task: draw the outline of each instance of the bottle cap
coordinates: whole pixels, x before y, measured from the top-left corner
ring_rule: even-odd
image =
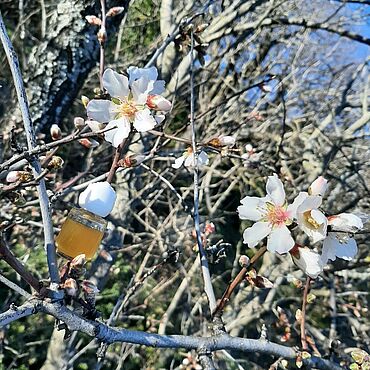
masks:
[[[105,181],[106,182],[99,182],[91,184],[80,194],[79,199],[79,203],[80,207],[97,215],[102,217],[106,217],[112,210],[114,206],[116,198],[116,193],[112,187],[109,183]]]

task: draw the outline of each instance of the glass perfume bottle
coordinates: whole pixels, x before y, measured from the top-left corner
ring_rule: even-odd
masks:
[[[72,208],[62,226],[61,230],[56,239],[57,252],[65,258],[71,259],[80,254],[85,254],[87,259],[92,259],[96,252],[104,235],[107,225],[107,221],[103,218],[110,213],[114,206],[116,195],[114,190],[108,182],[98,182],[89,185],[87,189],[80,194],[79,201],[79,205],[83,208]]]

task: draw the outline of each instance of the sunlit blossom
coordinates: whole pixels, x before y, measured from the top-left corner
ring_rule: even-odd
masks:
[[[267,244],[267,249],[272,252],[276,252],[280,254],[287,253],[293,247],[295,243],[287,226],[292,223],[292,212],[285,199],[285,192],[282,183],[276,174],[269,176],[266,186],[267,195],[262,198],[247,196],[241,200],[242,205],[238,207],[238,212],[241,219],[251,220],[256,222],[253,226],[246,229],[243,234],[244,243],[251,248],[255,247],[258,243],[266,237],[268,237]]]
[[[128,67],[129,78],[110,69],[107,69],[103,75],[103,85],[112,98],[111,100],[92,99],[87,106],[87,114],[90,119],[102,123],[108,123],[106,128],[113,128],[104,134],[106,140],[116,147],[122,143],[123,139],[127,138],[131,130],[131,123],[138,132],[144,132],[153,129],[159,123],[163,121],[164,117],[163,112],[168,112],[171,108],[171,103],[160,95],[164,90],[164,81],[157,81],[158,73],[155,67],[149,68]],[[158,114],[154,112],[151,110],[158,111]]]
[[[180,168],[183,165],[190,168],[193,167],[195,163],[193,150],[190,146],[183,154],[183,155],[176,159],[174,164],[172,164],[172,167],[176,169]],[[197,156],[198,163],[198,167],[205,166],[203,165],[208,165],[209,161],[207,153],[202,150]]]

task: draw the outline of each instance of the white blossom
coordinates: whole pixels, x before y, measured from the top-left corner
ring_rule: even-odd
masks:
[[[127,138],[131,130],[131,123],[138,132],[145,132],[154,128],[158,121],[163,121],[162,114],[153,116],[151,109],[158,110],[162,112],[170,110],[172,104],[160,95],[164,90],[164,81],[157,81],[158,74],[155,67],[149,68],[144,68],[130,67],[128,70],[129,78],[110,69],[105,70],[103,77],[103,86],[111,96],[113,100],[92,99],[87,106],[87,114],[90,119],[102,123],[108,123],[106,128],[113,128],[104,134],[106,140],[116,147],[120,145],[125,138]]]
[[[174,164],[172,164],[172,167],[176,169],[180,168],[183,165],[190,168],[194,167],[194,154],[191,147],[189,147],[183,154],[183,155],[176,159]],[[203,165],[208,165],[209,161],[207,153],[201,150],[197,157],[198,161],[198,167],[205,166]]]
[[[317,195],[324,196],[324,195],[328,188],[328,182],[323,176],[319,176],[310,186],[308,190],[308,193],[311,195]]]
[[[238,207],[238,212],[241,219],[251,220],[256,222],[254,225],[246,229],[243,234],[244,243],[251,248],[255,247],[263,238],[268,237],[267,245],[267,249],[272,252],[276,252],[280,254],[287,253],[293,247],[295,243],[287,226],[292,223],[292,212],[285,199],[285,192],[282,183],[275,173],[273,176],[269,176],[266,186],[267,195],[262,198],[247,196],[241,200],[242,205]]]

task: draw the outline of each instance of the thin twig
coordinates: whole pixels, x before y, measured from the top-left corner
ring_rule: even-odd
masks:
[[[262,248],[258,250],[256,254],[252,257],[248,266],[243,266],[239,273],[237,275],[231,282],[223,294],[221,299],[213,313],[213,317],[222,315],[222,311],[229,301],[232,293],[239,284],[243,281],[248,270],[249,269],[254,266],[261,256],[265,253],[267,249],[266,247],[262,247]]]
[[[197,241],[201,263],[201,267],[204,285],[204,289],[208,299],[211,314],[216,309],[216,300],[211,279],[206,253],[203,244],[200,229],[199,206],[199,174],[198,161],[195,126],[195,106],[194,83],[194,42],[193,31],[192,29],[191,38],[191,47],[190,56],[191,56],[190,73],[190,123],[192,135],[192,146],[194,157],[194,174],[193,178],[194,186],[194,204],[193,219],[194,219]]]
[[[0,275],[0,282],[1,282],[7,286],[12,289],[16,292],[23,296],[27,299],[31,297],[31,294],[30,294],[16,284],[11,281],[1,274]]]
[[[12,253],[9,249],[2,235],[0,237],[0,259],[4,260],[7,264],[13,268],[23,279],[27,283],[34,289],[38,292],[40,288],[39,282],[26,268]]]
[[[311,282],[311,278],[307,277],[303,295],[302,310],[302,315],[300,323],[301,339],[302,348],[303,350],[307,350],[308,349],[308,345],[306,335],[305,324],[306,314],[307,298]]]
[[[7,56],[13,78],[21,111],[24,126],[27,139],[28,149],[31,150],[36,146],[36,137],[31,118],[26,94],[20,70],[17,56],[9,38],[0,11],[0,38]],[[56,290],[59,282],[59,278],[54,240],[53,224],[52,224],[50,208],[44,179],[41,179],[37,187],[42,218],[44,226],[44,245],[47,256],[48,267],[51,281],[51,290]],[[34,177],[37,178],[41,172],[41,166],[37,154],[29,159]]]

